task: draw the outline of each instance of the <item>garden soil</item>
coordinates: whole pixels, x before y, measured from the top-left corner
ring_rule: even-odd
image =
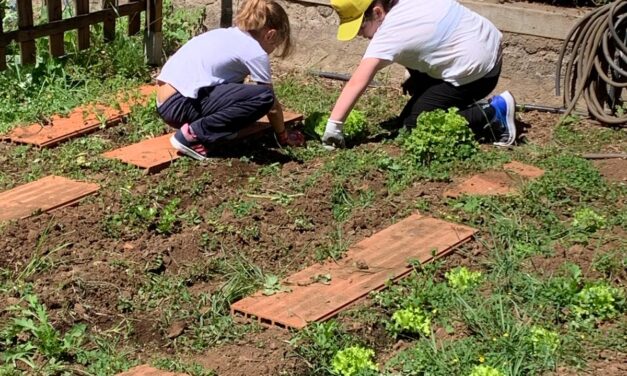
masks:
[[[238,252],[267,273],[286,275],[314,263],[313,250],[322,243],[317,234],[333,232],[329,224],[333,223],[329,198],[332,191],[331,179],[321,178],[300,197],[295,197],[289,210],[306,213],[312,219],[311,228],[296,228],[283,207],[263,200],[253,214],[242,218],[227,210],[220,220],[223,227],[241,229],[257,225],[260,234],[252,241],[234,231],[225,231],[218,245],[208,249],[200,247],[202,230],[192,226],[182,226],[179,232],[167,237],[151,232],[115,239],[105,235],[101,226],[106,212],[117,212],[120,192],[108,189],[106,175],[94,178],[104,186],[98,196],[84,201],[77,206],[57,210],[7,225],[0,240],[0,269],[23,270],[33,259],[32,249],[48,257],[54,269],[28,277],[58,329],[65,330],[80,322],[87,322],[91,330],[119,330],[118,325],[125,320],[133,328],[127,341],[142,348],[139,358],[150,359],[156,354],[176,354],[176,347],[167,334],[176,336],[177,328],[159,328],[159,309],[149,314],[123,313],[119,305],[136,297],[147,274],[170,275],[184,274],[200,260],[215,257],[228,257],[230,252]],[[288,332],[272,328],[248,334],[236,342],[214,347],[199,355],[185,357],[217,371],[220,375],[251,375],[306,374],[306,365],[290,349]],[[289,12],[304,11],[301,16],[293,17],[299,50],[295,57],[280,64],[279,69],[319,69],[347,73],[359,59],[365,45],[362,40],[340,45],[333,38],[335,19],[327,7],[298,5],[290,2],[287,6]],[[560,42],[506,34],[504,74],[498,90],[509,89],[523,102],[559,106],[559,99],[552,95],[553,65]],[[413,205],[418,197],[432,203],[432,211],[442,204],[442,192],[451,187],[446,183],[418,183],[392,200],[382,200],[386,195],[385,175],[374,172],[367,178],[369,187],[348,187],[353,193],[367,188],[375,192],[375,205],[342,224],[347,244],[353,244],[405,217],[414,210]],[[270,151],[259,151],[253,163],[240,162],[238,155],[192,166],[187,173],[175,178],[189,182],[211,175],[211,181],[202,199],[195,203],[199,213],[206,213],[223,203],[242,197],[242,190],[261,168],[278,159]],[[279,178],[261,179],[262,189],[268,192],[283,192],[287,182],[302,182],[321,168],[315,160],[307,165],[285,160]],[[559,116],[553,114],[528,112],[520,114],[521,123],[526,125],[526,140],[543,145],[549,141]],[[480,242],[473,242],[449,257],[451,264],[480,265],[483,250]],[[592,365],[594,374],[624,375],[624,358],[614,354]],[[626,181],[625,161],[598,161],[601,170],[608,179]],[[186,281],[193,294],[214,292],[222,281],[192,280]],[[568,261],[589,265],[591,256],[584,249],[569,253]],[[11,144],[0,143],[0,163],[7,167],[7,173],[17,173],[2,156],[10,155]],[[146,185],[156,185],[165,174],[178,174],[167,170],[145,177]],[[560,265],[564,260],[558,255],[554,261],[542,261],[541,266]],[[401,345],[378,344],[387,349],[381,356],[385,357]],[[402,73],[390,70],[390,85],[398,82]],[[12,304],[18,300],[10,296],[0,303],[0,307]],[[367,333],[373,343],[377,343],[379,336],[376,332]],[[105,135],[115,138],[115,130],[104,130]],[[381,147],[374,143],[357,146],[361,148]],[[205,3],[215,11],[218,1]],[[147,188],[134,187],[137,192]]]

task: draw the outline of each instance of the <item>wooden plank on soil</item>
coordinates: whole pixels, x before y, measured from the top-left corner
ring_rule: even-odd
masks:
[[[148,365],[141,365],[130,369],[128,371],[117,374],[116,376],[189,376],[186,374],[180,373],[176,373],[160,370],[152,367]]]
[[[95,193],[101,187],[97,184],[77,181],[57,176],[47,176],[36,181],[28,183],[5,192],[0,193],[0,221],[20,219],[27,218],[38,212],[46,212],[58,208],[70,205],[89,195]]]
[[[109,127],[118,124],[130,113],[132,105],[144,103],[155,90],[153,85],[145,85],[139,88],[139,94],[138,98],[133,98],[119,102],[119,109],[102,105],[89,105],[77,108],[72,111],[68,117],[52,116],[47,124],[36,123],[23,127],[16,128],[5,137],[12,142],[30,144],[40,147],[51,147],[75,137],[81,136],[95,131],[103,127]]]
[[[345,257],[337,262],[329,262],[322,264],[315,264],[283,280],[281,284],[291,291],[266,296],[260,291],[231,305],[232,314],[255,319],[264,324],[297,329],[303,328],[309,323],[328,319],[373,291],[382,289],[387,281],[400,279],[413,270],[410,264],[413,259],[424,264],[449,253],[457,246],[469,240],[476,230],[469,227],[415,214],[350,247]]]
[[[117,159],[124,162],[146,170],[147,174],[157,172],[165,168],[181,156],[171,145],[169,140],[172,134],[164,135],[104,153],[103,156],[110,159]],[[254,124],[241,130],[238,134],[236,141],[267,130],[271,127],[268,118],[265,116]],[[289,112],[284,112],[285,123],[288,124],[302,120],[302,115]]]

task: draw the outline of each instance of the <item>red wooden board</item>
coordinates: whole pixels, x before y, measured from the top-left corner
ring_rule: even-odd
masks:
[[[146,85],[139,88],[139,98],[125,98],[119,105],[120,109],[99,105],[89,105],[75,109],[70,113],[68,117],[52,116],[48,123],[43,125],[39,123],[32,124],[28,126],[16,128],[3,138],[18,143],[32,144],[41,147],[50,147],[72,138],[90,133],[104,127],[112,126],[120,122],[130,113],[132,105],[144,102],[154,92],[155,87],[151,85]]]
[[[260,291],[231,305],[231,312],[235,315],[240,315],[257,320],[264,324],[299,329],[311,322],[324,321],[358,300],[366,296],[369,292],[383,288],[387,280],[397,280],[413,270],[408,261],[415,260],[425,263],[447,254],[457,246],[469,240],[476,230],[469,227],[415,214],[379,232],[350,248],[345,257],[338,261],[313,265],[283,280],[282,285],[292,291],[266,296]],[[331,276],[327,283],[320,282],[320,276]]]
[[[35,213],[49,211],[61,207],[71,205],[84,197],[92,194],[99,190],[100,186],[94,183],[81,182],[57,176],[48,176],[38,180],[15,188],[4,192],[0,193],[0,221],[20,219],[29,217]]]
[[[138,143],[107,152],[103,154],[104,158],[117,159],[144,169],[149,173],[157,172],[166,167],[173,161],[177,159],[181,156],[170,144],[169,139],[172,134],[168,134],[162,136],[142,141]],[[238,134],[237,140],[247,137],[266,130],[271,127],[267,118],[265,116],[254,124],[241,130]],[[288,124],[302,120],[302,115],[289,112],[284,112],[285,123]]]

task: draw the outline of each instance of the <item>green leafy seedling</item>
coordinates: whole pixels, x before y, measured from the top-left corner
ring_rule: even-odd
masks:
[[[470,374],[470,376],[505,376],[502,372],[497,369],[490,366],[484,365],[478,365],[473,368]]]
[[[345,121],[343,127],[343,133],[346,140],[353,140],[361,138],[367,133],[367,120],[365,114],[358,110],[352,110]],[[305,121],[304,128],[307,133],[314,134],[321,138],[324,133],[328,119],[330,114],[325,112],[315,112],[309,115]]]
[[[447,280],[450,287],[460,292],[464,292],[476,286],[480,283],[482,277],[482,273],[478,271],[471,271],[465,267],[458,267],[446,273],[445,276]]]
[[[459,114],[457,108],[450,108],[447,112],[440,109],[424,113],[419,116],[416,127],[402,141],[402,147],[420,163],[427,164],[434,162],[447,162],[469,158],[478,151],[478,144],[473,133],[468,126],[467,120]]]
[[[281,285],[279,278],[275,275],[266,275],[263,287],[263,295],[269,296],[272,295],[283,292],[288,292],[292,290]]]
[[[374,350],[365,348],[358,346],[351,346],[337,352],[332,361],[332,372],[334,375],[347,376],[351,376],[363,374],[369,371],[377,371],[378,367],[376,363],[374,363],[372,359],[374,356]]]
[[[392,316],[392,330],[396,333],[406,332],[409,333],[421,334],[425,336],[429,336],[431,332],[431,319],[420,307],[413,307],[397,310]]]

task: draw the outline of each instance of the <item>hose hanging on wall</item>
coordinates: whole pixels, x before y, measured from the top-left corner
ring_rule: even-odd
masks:
[[[593,118],[606,125],[627,127],[627,103],[621,96],[627,85],[627,0],[619,0],[596,9],[588,14],[575,25],[566,38],[561,50],[557,64],[556,73],[556,94],[560,96],[561,76],[564,57],[568,47],[572,43],[571,55],[566,64],[564,72],[564,83],[563,98],[566,116],[571,113],[579,99],[583,95],[588,111]]]

